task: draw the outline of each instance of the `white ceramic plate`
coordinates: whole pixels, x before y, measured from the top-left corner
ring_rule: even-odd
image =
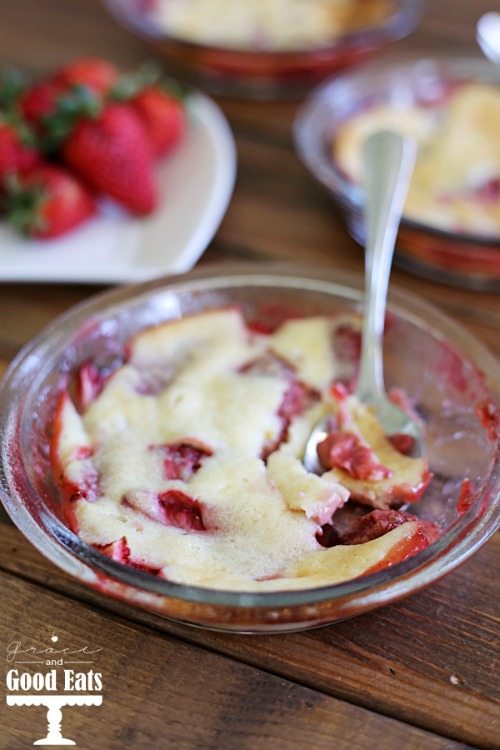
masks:
[[[213,237],[223,217],[233,190],[236,170],[235,144],[227,121],[218,106],[206,96],[196,93],[188,97],[187,104],[190,115],[190,127],[187,136],[175,152],[158,166],[156,177],[160,196],[159,207],[150,217],[143,219],[132,218],[111,203],[103,203],[101,214],[80,228],[56,240],[46,241],[30,241],[23,239],[4,223],[0,225],[0,281],[67,282],[111,283],[141,281],[168,273],[180,273],[188,270],[194,265]]]

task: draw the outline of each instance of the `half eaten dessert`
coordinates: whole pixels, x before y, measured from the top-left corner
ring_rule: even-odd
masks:
[[[287,319],[271,331],[261,325],[247,324],[238,308],[209,310],[143,330],[128,342],[125,361],[111,372],[86,361],[60,395],[53,425],[51,451],[53,471],[61,490],[67,521],[81,539],[117,561],[178,583],[230,590],[261,591],[309,588],[345,581],[397,563],[425,548],[439,535],[436,526],[399,509],[419,499],[430,479],[426,458],[411,458],[411,442],[404,436],[384,435],[375,416],[352,395],[353,369],[359,356],[360,320],[354,314]],[[301,462],[305,444],[314,424],[328,414],[331,433],[317,448],[323,475],[308,473]]]

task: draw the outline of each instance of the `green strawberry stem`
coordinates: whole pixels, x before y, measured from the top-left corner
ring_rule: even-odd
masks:
[[[33,147],[37,147],[37,139],[33,130],[30,126],[15,109],[8,109],[5,111],[0,113],[0,125],[9,125],[15,130],[20,141],[24,146]]]
[[[43,147],[48,152],[55,152],[81,119],[85,118],[96,119],[100,116],[104,105],[88,87],[81,85],[75,85],[69,92],[58,97],[55,112],[43,117],[44,132]]]
[[[4,112],[14,109],[21,94],[25,91],[28,86],[27,76],[18,69],[11,67],[0,68],[0,109]]]
[[[136,72],[122,75],[117,83],[110,92],[109,99],[115,101],[126,101],[132,99],[144,89],[153,86],[163,89],[174,98],[180,99],[184,99],[188,92],[188,88],[180,85],[177,81],[163,76],[161,68],[154,61],[147,61],[141,65]]]
[[[18,178],[15,174],[11,174],[6,178],[5,185],[5,201],[4,205],[6,219],[20,232],[26,236],[45,228],[45,223],[41,214],[40,209],[46,197],[46,192],[42,185],[33,185],[28,188],[21,185]]]

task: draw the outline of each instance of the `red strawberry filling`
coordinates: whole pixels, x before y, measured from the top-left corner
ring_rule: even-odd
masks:
[[[95,545],[95,548],[99,550],[103,554],[115,561],[124,564],[128,564],[130,560],[130,549],[127,542],[126,537],[122,536],[120,539],[104,545]]]
[[[172,526],[189,531],[206,531],[207,527],[203,517],[202,507],[199,501],[179,490],[172,489],[157,493],[146,491],[132,491],[123,496],[122,503],[153,520],[168,526]]]
[[[343,401],[348,395],[352,394],[353,390],[353,384],[351,381],[347,381],[343,379],[336,379],[330,387],[330,392],[333,398],[339,401]]]
[[[95,501],[100,497],[99,476],[96,470],[92,468],[85,473],[80,484],[74,484],[63,479],[62,481],[62,485],[66,495],[72,502],[80,499],[84,499],[88,501]]]
[[[372,450],[363,444],[358,436],[352,432],[338,433],[329,434],[318,446],[317,451],[320,462],[326,470],[336,468],[346,470],[353,478],[371,481],[379,481],[392,476],[392,470],[378,462]]]
[[[413,437],[409,435],[402,433],[398,433],[387,437],[387,439],[396,450],[403,455],[408,456],[412,453],[413,447],[415,442]]]
[[[342,363],[357,364],[360,358],[362,340],[360,331],[347,324],[343,324],[334,328],[333,339],[333,348],[335,357]]]
[[[458,199],[466,199],[488,205],[497,203],[500,199],[500,178],[495,177],[475,187],[466,189],[460,192],[450,193],[444,193],[439,196],[439,201],[444,204],[451,203]]]
[[[163,465],[165,478],[169,480],[180,480],[187,482],[201,467],[204,459],[213,455],[213,451],[199,442],[191,441],[189,442],[179,442],[157,446],[156,445],[150,446],[150,450],[160,450],[164,458]]]
[[[269,303],[260,305],[259,312],[259,317],[249,321],[245,324],[249,330],[256,333],[269,335],[273,333],[281,327],[287,321],[302,317],[296,310],[280,303]]]
[[[293,418],[302,414],[309,408],[319,401],[321,397],[319,392],[315,389],[310,387],[298,380],[292,380],[283,397],[278,413],[282,423],[282,427],[278,436],[274,441],[265,445],[261,454],[261,458],[265,460],[274,452],[279,448],[282,443],[287,441],[291,422]]]
[[[289,379],[289,384],[278,411],[278,416],[281,420],[282,424],[278,437],[274,441],[266,443],[260,456],[265,460],[278,449],[280,445],[288,439],[290,425],[293,418],[303,413],[321,398],[320,393],[294,377],[295,367],[286,359],[271,350],[267,350],[263,355],[246,363],[238,369],[241,374],[250,374]]]
[[[404,523],[411,521],[417,521],[419,525],[419,530],[427,540],[426,546],[439,537],[439,532],[435,524],[420,519],[410,514],[400,511],[389,509],[385,510],[375,510],[365,515],[356,517],[348,524],[341,528],[336,526],[334,517],[332,524],[325,524],[316,537],[319,543],[326,548],[338,545],[357,545],[377,539]]]
[[[206,529],[203,519],[201,506],[198,500],[192,498],[179,490],[168,490],[158,495],[158,502],[163,514],[164,522],[181,529],[192,531],[205,531]]]
[[[89,458],[93,455],[93,448],[89,446],[82,446],[77,449],[75,457],[78,460],[83,460]]]
[[[120,538],[120,539],[104,545],[94,545],[95,548],[103,554],[115,561],[138,569],[153,575],[158,575],[161,569],[160,567],[148,565],[144,563],[135,561],[131,559],[131,552],[126,537],[124,536]]]
[[[467,512],[473,504],[474,499],[474,495],[473,486],[471,482],[468,478],[465,478],[462,483],[460,488],[459,497],[457,503],[457,512],[461,514]]]
[[[59,446],[61,438],[63,410],[68,398],[67,391],[62,391],[55,406],[55,414],[53,424],[53,432],[50,445],[50,457],[52,469],[56,482],[61,488],[63,498],[67,501],[75,501],[81,499],[89,501],[94,501],[100,497],[99,476],[98,472],[89,460],[93,453],[92,447],[83,445],[76,449],[73,457],[74,461],[81,462],[78,470],[79,482],[68,479],[65,473],[65,469],[61,462],[59,454]]]
[[[486,203],[495,203],[500,201],[500,177],[497,178],[493,178],[474,190],[474,197],[481,202]]]
[[[79,368],[76,375],[76,401],[79,411],[84,411],[100,394],[105,384],[106,379],[94,364],[90,362],[85,362]]]
[[[500,425],[500,412],[491,399],[485,399],[476,406],[476,413],[481,423],[485,428],[490,439],[495,440],[498,438]]]
[[[93,362],[87,361],[82,364],[77,371],[75,381],[75,404],[79,412],[83,413],[98,397],[115,371],[127,361],[126,351],[123,356],[118,356],[102,365],[97,365]]]

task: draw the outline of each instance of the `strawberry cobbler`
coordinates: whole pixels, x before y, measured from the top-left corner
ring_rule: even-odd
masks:
[[[52,436],[52,465],[63,496],[68,522],[83,540],[117,561],[176,582],[226,590],[259,591],[307,588],[345,581],[399,562],[428,546],[439,535],[435,526],[400,509],[403,504],[419,499],[430,479],[426,459],[411,457],[411,440],[401,435],[384,435],[374,415],[352,395],[352,370],[359,353],[360,321],[354,314],[288,319],[270,331],[258,325],[247,325],[238,308],[207,311],[143,330],[128,343],[126,361],[112,371],[101,371],[90,361],[81,366],[74,385],[60,395]],[[329,416],[329,435],[317,448],[323,474],[308,473],[302,462],[305,444],[314,425],[324,416]]]
[[[362,183],[362,144],[369,135],[378,130],[394,130],[415,139],[419,148],[417,161],[405,208],[405,216],[444,230],[495,237],[500,236],[500,90],[497,86],[480,83],[455,83],[435,102],[410,102],[404,98],[366,107],[347,119],[336,133],[332,149],[335,163],[353,183]]]

